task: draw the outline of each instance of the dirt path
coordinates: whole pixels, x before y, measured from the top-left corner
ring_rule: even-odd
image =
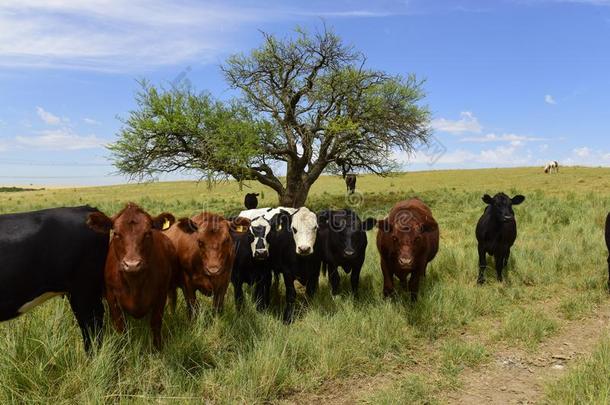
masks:
[[[543,397],[546,384],[560,377],[584,355],[591,353],[604,334],[610,331],[610,305],[602,305],[595,313],[583,320],[565,322],[558,334],[541,344],[535,353],[516,348],[507,348],[499,350],[492,354],[493,359],[487,364],[474,370],[467,370],[459,377],[463,383],[462,388],[456,391],[443,393],[437,398],[441,403],[456,404],[531,404],[539,402]],[[354,404],[385,388],[413,373],[434,373],[433,365],[418,363],[410,366],[401,366],[374,376],[367,375],[357,376],[324,384],[317,393],[300,393],[280,401],[284,404]]]
[[[589,354],[599,342],[601,338],[609,330],[610,306],[604,305],[590,318],[566,323],[559,333],[542,344],[536,352],[528,352],[516,349],[507,349],[495,353],[493,361],[477,370],[466,371],[461,377],[463,385],[460,391],[446,394],[442,401],[451,404],[479,404],[483,402],[489,404],[529,404],[538,403],[543,397],[546,384],[560,377],[584,355]]]

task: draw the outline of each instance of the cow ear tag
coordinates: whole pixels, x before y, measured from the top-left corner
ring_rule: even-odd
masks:
[[[169,229],[170,225],[171,225],[169,220],[166,218],[163,224],[162,229],[162,230],[166,230]]]

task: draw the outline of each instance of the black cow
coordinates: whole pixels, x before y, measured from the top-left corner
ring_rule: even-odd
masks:
[[[338,294],[340,279],[338,269],[340,265],[347,274],[351,273],[352,293],[357,294],[361,269],[364,262],[367,244],[366,231],[371,230],[376,224],[376,219],[368,218],[363,223],[355,212],[348,209],[334,211],[330,210],[319,211],[318,216],[319,229],[318,234],[323,273],[327,271],[332,293],[334,295]]]
[[[351,194],[355,192],[356,184],[356,175],[354,174],[347,174],[345,177],[345,181],[348,193]]]
[[[93,337],[100,341],[104,312],[102,297],[104,285],[104,268],[109,242],[109,233],[98,234],[87,226],[88,214],[100,212],[96,208],[84,207],[58,208],[24,213],[0,215],[0,257],[2,261],[0,268],[0,321],[12,319],[24,313],[53,296],[62,295],[68,296],[71,307],[81,330],[86,352],[90,351]]]
[[[293,282],[297,280],[306,287],[306,293],[309,298],[313,298],[318,287],[321,261],[319,243],[317,237],[313,249],[309,250],[307,254],[298,254],[293,233],[294,232],[291,214],[282,210],[271,219],[272,227],[277,230],[271,235],[269,247],[272,266],[275,272],[282,274],[286,291],[286,306],[283,316],[283,323],[288,324],[293,322],[294,306],[296,299],[296,290]]]
[[[510,250],[516,239],[517,235],[517,226],[514,213],[512,206],[521,204],[525,200],[524,196],[520,195],[510,198],[504,193],[499,193],[492,197],[487,194],[483,196],[483,201],[488,205],[485,210],[477,225],[476,231],[476,235],[478,243],[479,263],[479,270],[478,283],[482,285],[485,281],[485,271],[487,267],[487,254],[494,256],[498,281],[503,281],[502,271],[507,264],[510,254]]]
[[[605,237],[606,245],[608,249],[609,253],[608,261],[609,271],[609,275],[608,286],[610,290],[610,213],[608,213],[605,226]]]
[[[272,278],[272,274],[268,251],[268,240],[272,235],[268,221],[261,217],[251,221],[255,226],[249,226],[247,232],[243,233],[232,233],[236,251],[236,254],[231,275],[231,279],[234,289],[236,307],[240,310],[243,302],[243,292],[242,287],[244,283],[254,287],[254,293],[253,298],[259,311],[266,309],[270,303],[270,290]],[[261,225],[261,221],[267,222],[267,226]]]
[[[259,196],[259,193],[248,193],[245,195],[244,202],[244,206],[248,209],[256,209],[258,205],[258,201],[257,197]]]

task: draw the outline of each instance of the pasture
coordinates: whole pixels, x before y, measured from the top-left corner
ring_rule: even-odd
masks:
[[[106,321],[103,347],[90,359],[84,353],[78,328],[65,299],[54,299],[18,319],[0,324],[0,403],[31,402],[90,402],[147,401],[233,403],[302,403],[323,401],[333,403],[434,403],[459,402],[467,392],[484,392],[484,387],[470,387],[480,376],[503,370],[498,361],[518,354],[520,359],[536,359],[556,347],[572,347],[568,337],[587,328],[590,338],[578,353],[572,353],[561,371],[548,366],[531,366],[531,373],[543,380],[525,393],[513,393],[535,401],[575,403],[607,401],[609,397],[610,341],[599,323],[591,322],[608,306],[606,249],[603,240],[603,225],[610,206],[610,169],[563,168],[559,175],[545,175],[540,168],[497,169],[408,173],[385,178],[358,176],[357,193],[346,201],[345,185],[340,177],[322,177],[312,188],[307,205],[312,209],[353,207],[362,217],[383,217],[397,200],[419,195],[430,207],[441,229],[440,253],[430,265],[417,302],[413,304],[403,292],[393,299],[382,299],[382,279],[374,240],[375,230],[368,233],[369,243],[358,300],[351,297],[348,279],[342,275],[342,295],[332,299],[327,279],[321,276],[319,292],[312,302],[306,302],[303,290],[299,290],[297,316],[293,325],[282,325],[283,289],[272,300],[272,311],[258,314],[249,298],[242,314],[235,311],[231,286],[223,315],[214,317],[209,298],[204,298],[197,321],[188,323],[183,299],[174,313],[166,309],[163,331],[166,347],[160,352],[154,351],[147,321],[129,321],[128,333],[119,337]],[[88,188],[57,189],[0,194],[0,213],[26,211],[50,207],[90,204],[110,215],[121,209],[126,201],[134,201],[153,214],[168,210],[180,218],[205,209],[233,215],[241,209],[245,192],[261,192],[259,207],[276,205],[276,193],[250,182],[240,191],[236,183],[225,183],[209,188],[205,183],[175,182]],[[526,201],[515,209],[519,230],[504,283],[496,283],[494,269],[489,269],[485,286],[476,286],[478,268],[474,227],[484,208],[481,195],[501,191],[526,195]],[[506,388],[491,381],[488,390],[512,394]],[[507,378],[514,371],[506,367]]]

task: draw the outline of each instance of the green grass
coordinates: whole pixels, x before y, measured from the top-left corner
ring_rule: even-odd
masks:
[[[297,321],[291,326],[282,325],[278,304],[268,313],[257,313],[249,303],[240,315],[235,310],[230,287],[224,313],[213,317],[208,298],[199,297],[205,303],[196,322],[187,322],[183,301],[174,313],[166,312],[163,332],[166,345],[161,353],[153,350],[147,321],[130,321],[128,334],[119,337],[107,323],[104,347],[90,359],[83,353],[80,334],[65,300],[55,299],[16,320],[0,324],[0,403],[28,402],[157,401],[207,400],[213,403],[262,403],[280,401],[295,393],[317,392],[321,386],[360,376],[370,376],[406,367],[416,369],[423,363],[427,367],[395,382],[391,387],[364,395],[364,400],[370,403],[433,402],[439,392],[459,386],[459,374],[486,361],[496,345],[533,348],[560,330],[564,321],[586,317],[605,299],[607,256],[603,242],[603,223],[610,204],[610,169],[564,168],[559,176],[546,176],[538,168],[410,173],[383,179],[371,176],[359,176],[357,189],[363,192],[357,211],[363,216],[383,217],[396,201],[417,195],[430,205],[441,228],[440,254],[430,266],[418,302],[412,305],[403,293],[390,300],[382,299],[382,279],[372,230],[361,282],[361,297],[352,299],[347,279],[342,281],[343,294],[332,300],[326,278],[322,278],[319,294],[309,303],[299,291]],[[250,183],[241,192],[235,183],[225,183],[210,189],[205,183],[177,182],[90,188],[53,189],[0,194],[0,212],[5,213],[67,205],[91,204],[112,215],[128,201],[138,202],[153,214],[168,210],[178,217],[193,214],[203,209],[233,214],[241,209],[243,194],[250,191],[263,192],[261,206],[275,205],[277,199],[269,189]],[[516,209],[520,229],[504,285],[496,282],[493,269],[488,270],[486,286],[476,286],[477,260],[474,227],[483,210],[482,193],[526,194],[527,201]],[[307,205],[314,209],[347,206],[341,178],[324,177],[313,188]],[[476,343],[461,341],[463,333],[476,338]]]
[[[605,337],[602,342],[590,356],[569,373],[569,374],[550,386],[548,390],[546,401],[553,404],[568,404],[572,405],[581,404],[606,404],[610,403],[610,337]]]

